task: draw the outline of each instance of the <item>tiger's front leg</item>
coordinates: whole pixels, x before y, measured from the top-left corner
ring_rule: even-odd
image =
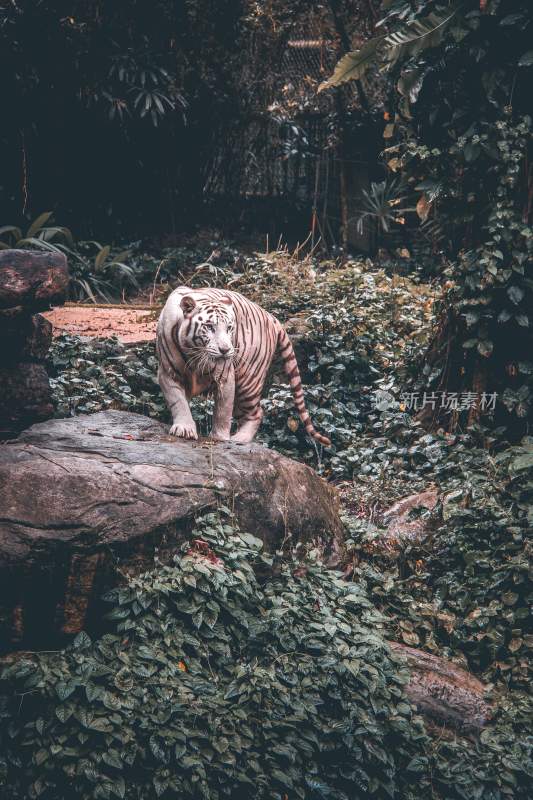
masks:
[[[194,439],[198,439],[196,425],[192,417],[184,388],[181,384],[174,379],[163,369],[159,366],[158,375],[158,381],[172,416],[173,421],[170,430],[170,434],[183,438]]]
[[[215,384],[214,393],[215,402],[213,420],[213,426],[211,434],[212,438],[221,441],[228,441],[230,438],[230,434],[235,393],[235,376],[233,363],[231,364],[227,372],[221,380]]]
[[[232,442],[245,444],[252,442],[261,424],[263,413],[259,400],[252,400],[248,401],[240,397],[237,405],[236,414],[238,418],[238,428],[235,434],[231,438]]]
[[[261,409],[259,409],[258,414],[255,418],[240,420],[238,429],[235,434],[231,438],[232,442],[245,444],[252,442],[261,424],[263,414]]]

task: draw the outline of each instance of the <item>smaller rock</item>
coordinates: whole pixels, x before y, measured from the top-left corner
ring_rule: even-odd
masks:
[[[37,360],[42,361],[46,358],[52,339],[52,324],[40,314],[29,315],[23,314],[0,323],[0,329],[2,337],[2,353],[0,359],[0,365],[5,366],[14,365],[20,362]]]
[[[67,260],[64,254],[49,252],[42,253],[22,250],[2,250],[0,254],[0,317],[7,317],[19,313],[33,313],[47,309],[52,305],[64,302],[68,290],[69,278]]]
[[[418,509],[433,510],[438,502],[438,493],[436,489],[432,488],[401,499],[383,513],[383,519],[387,527],[387,538],[391,540],[396,539],[400,541],[420,541],[428,534],[428,525],[422,520],[409,518],[412,511]]]
[[[7,368],[0,368],[0,382],[2,389],[0,396],[0,440],[12,438],[18,432],[35,422],[49,419],[54,412],[48,376],[44,364],[23,362]]]
[[[16,435],[25,427],[53,416],[52,397],[44,362],[52,337],[52,325],[35,311],[48,309],[52,303],[62,303],[66,295],[69,278],[66,257],[61,253],[27,251],[21,250],[0,250],[0,342],[0,385],[2,389],[0,396],[0,438],[5,439]]]
[[[432,723],[443,728],[443,732],[448,728],[462,732],[479,732],[493,716],[493,709],[488,699],[488,687],[473,675],[452,662],[426,652],[394,642],[389,642],[391,649],[405,661],[411,672],[411,678],[405,689],[407,695],[415,707]]]

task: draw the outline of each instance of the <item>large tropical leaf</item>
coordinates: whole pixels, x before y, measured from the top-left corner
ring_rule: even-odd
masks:
[[[126,260],[131,254],[131,250],[127,249],[116,254],[113,258],[113,262],[122,262]]]
[[[361,49],[348,53],[340,59],[335,68],[334,72],[331,77],[320,84],[318,91],[320,92],[325,89],[339,86],[347,82],[359,79],[363,76],[367,69],[376,59],[376,54],[378,46],[385,37],[378,37],[367,42]]]
[[[12,234],[15,240],[18,241],[22,238],[22,234],[21,229],[15,226],[9,225],[5,225],[0,228],[0,237],[7,233]]]
[[[533,65],[533,50],[529,50],[529,51],[523,54],[519,60],[518,65],[520,67],[524,66],[528,67]]]
[[[415,20],[402,26],[396,31],[386,36],[385,40],[387,45],[386,54],[387,60],[392,63],[396,62],[398,58],[416,54],[425,49],[436,46],[440,41],[448,25],[457,14],[458,6],[433,12],[423,19]]]
[[[418,53],[439,43],[448,25],[458,12],[459,6],[455,5],[445,9],[434,11],[422,19],[417,19],[402,25],[395,31],[389,34],[375,38],[369,41],[360,49],[347,54],[338,62],[332,75],[319,86],[319,91],[329,88],[336,87],[352,80],[360,79],[371,64],[381,61],[391,64],[395,63],[399,58]]]
[[[44,212],[35,219],[28,229],[26,234],[26,238],[29,239],[33,237],[42,229],[45,224],[51,217],[53,212]]]
[[[94,262],[95,272],[99,272],[102,268],[109,254],[111,249],[109,245],[105,245],[99,252],[96,257]]]
[[[427,69],[407,69],[403,70],[397,84],[398,92],[405,97],[407,97],[410,103],[415,103],[417,100],[425,77],[429,70]]]
[[[39,230],[38,237],[47,241],[51,241],[58,237],[62,237],[74,247],[74,240],[71,232],[68,228],[61,226],[48,226]]]

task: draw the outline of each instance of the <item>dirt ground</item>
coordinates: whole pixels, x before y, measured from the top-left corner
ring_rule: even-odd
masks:
[[[120,341],[127,343],[141,342],[154,339],[159,309],[150,310],[142,308],[108,307],[76,305],[73,304],[55,308],[43,314],[52,324],[54,337],[64,333],[95,338],[101,337],[106,338],[117,336]]]

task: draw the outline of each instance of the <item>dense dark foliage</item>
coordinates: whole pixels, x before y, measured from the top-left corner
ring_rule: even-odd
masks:
[[[35,214],[51,208],[80,234],[116,235],[126,231],[138,235],[147,231],[172,232],[197,215],[211,152],[239,108],[237,75],[242,68],[243,50],[241,36],[247,3],[224,0],[191,0],[181,3],[145,0],[124,5],[93,2],[21,2],[3,4],[0,10],[0,85],[4,109],[0,130],[2,161],[2,202],[3,222],[20,221],[21,211]]]
[[[428,356],[423,382],[449,390],[498,391],[504,394],[504,405],[500,406],[500,420],[509,426],[509,433],[516,438],[527,430],[522,420],[531,417],[532,378],[533,278],[532,176],[530,167],[533,105],[531,96],[533,8],[527,0],[469,0],[462,2],[392,0],[386,4],[388,13],[380,23],[385,32],[342,60],[327,87],[361,77],[370,62],[380,58],[387,64],[390,81],[389,104],[391,109],[384,154],[390,169],[400,174],[416,198],[416,210],[431,234],[434,250],[442,250],[453,260],[445,272],[450,288],[439,334]]]
[[[204,519],[171,567],[162,566],[110,593],[112,631],[93,644],[83,633],[65,653],[21,661],[3,673],[15,694],[2,707],[0,781],[6,798],[40,797],[65,800],[75,792],[82,798],[220,797],[249,798],[251,790],[257,797],[343,798],[395,796],[397,783],[409,786],[418,770],[408,765],[426,741],[420,721],[413,718],[401,688],[407,676],[390,657],[377,629],[381,619],[358,586],[347,584],[317,564],[285,563],[279,576],[259,583],[252,567],[269,573],[273,560],[261,554],[261,542],[213,516]]]
[[[448,297],[448,320],[437,349],[430,356],[441,366],[441,383],[452,389],[503,391],[505,407],[516,420],[530,417],[533,367],[531,361],[533,316],[533,234],[531,210],[532,99],[531,94],[533,10],[530,3],[511,0],[506,2],[462,4],[442,35],[440,44],[421,53],[401,55],[395,70],[404,92],[397,106],[398,124],[402,137],[398,151],[402,167],[412,185],[422,192],[423,213],[443,224],[442,243],[454,260],[445,275],[455,284]],[[523,431],[525,426],[514,423],[512,430]]]
[[[19,225],[48,209],[82,238],[103,237],[106,241],[150,235],[165,238],[216,218],[232,229],[253,225],[263,231],[307,236],[315,165],[324,148],[336,153],[344,122],[328,97],[316,98],[317,81],[349,36],[368,36],[377,15],[358,0],[311,0],[256,2],[252,0],[186,0],[182,2],[138,0],[126,8],[93,0],[43,3],[23,0],[4,4],[0,10],[0,91],[7,109],[0,124],[1,180],[0,189],[1,222]],[[380,126],[361,124],[360,107],[369,108],[365,92],[359,85],[354,102],[352,145],[374,163]],[[323,41],[324,47],[293,52],[287,61],[287,44],[290,35]],[[331,220],[334,241],[339,228],[335,210]]]
[[[199,522],[193,541],[184,545],[172,564],[135,578],[109,593],[111,631],[93,643],[83,632],[65,652],[33,655],[4,668],[2,676],[0,785],[7,800],[42,797],[66,800],[75,793],[83,799],[173,797],[214,798],[283,797],[353,799],[369,797],[418,800],[421,791],[429,798],[504,798],[510,785],[513,797],[528,797],[525,752],[509,744],[506,720],[476,746],[464,739],[446,740],[432,748],[419,717],[414,716],[401,688],[409,677],[396,658],[391,657],[381,633],[383,621],[359,584],[347,582],[313,561],[313,554],[295,553],[273,571],[273,558],[262,554],[260,541],[223,521],[224,510]]]

